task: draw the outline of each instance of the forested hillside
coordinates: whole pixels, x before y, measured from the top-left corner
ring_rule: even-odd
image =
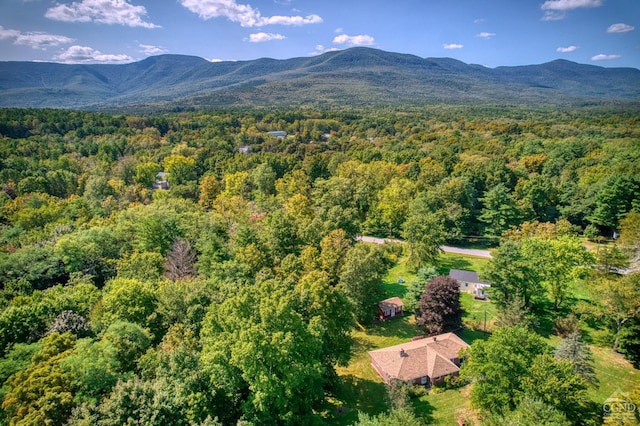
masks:
[[[0,62],[0,107],[66,108],[99,110],[127,108],[132,111],[147,110],[151,112],[234,106],[314,106],[321,108],[337,107],[442,104],[462,105],[496,103],[515,105],[580,105],[607,102],[637,102],[640,98],[640,70],[632,68],[607,68],[559,60],[537,65],[491,68],[465,63],[449,58],[427,58],[361,47],[329,52],[320,55],[279,60],[265,58],[247,61],[210,62],[202,58],[180,55],[162,55],[127,64],[66,64],[35,62]]]
[[[636,363],[640,360],[638,288],[638,274],[616,275],[633,264],[640,237],[640,111],[634,108],[516,109],[477,106],[335,111],[246,109],[136,116],[53,110],[0,109],[0,374],[3,424],[44,424],[123,425],[131,419],[153,425],[222,424],[288,424],[341,423],[340,412],[326,408],[343,378],[335,372],[352,358],[352,331],[373,324],[378,301],[386,297],[381,279],[392,265],[405,258],[410,271],[438,264],[441,244],[476,244],[497,248],[487,275],[497,286],[492,298],[503,313],[516,308],[566,317],[570,313],[594,329],[603,329],[602,342]],[[526,402],[550,406],[577,424],[600,423],[599,413],[577,414],[571,408],[553,406],[563,395]],[[355,242],[359,234],[405,239],[403,248]],[[585,285],[603,298],[586,298],[577,306],[570,285]],[[495,414],[500,400],[476,395],[478,410]],[[596,253],[585,250],[582,238],[611,243]],[[547,355],[536,360],[537,372],[560,367]],[[504,406],[516,409],[518,390],[513,390]],[[169,189],[153,189],[165,175]],[[510,341],[509,332],[497,332],[497,340]],[[485,373],[469,368],[470,381]],[[270,130],[287,132],[283,139],[269,134]],[[542,346],[532,340],[530,346],[543,353]]]

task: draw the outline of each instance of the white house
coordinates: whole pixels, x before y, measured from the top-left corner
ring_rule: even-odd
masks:
[[[459,287],[461,292],[465,292],[473,294],[476,299],[486,299],[488,296],[486,290],[491,287],[489,283],[480,280],[477,272],[452,269],[449,274],[449,277],[455,279],[459,282]]]

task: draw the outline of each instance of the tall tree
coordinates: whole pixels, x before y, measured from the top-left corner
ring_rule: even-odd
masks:
[[[549,354],[544,354],[536,357],[533,361],[526,376],[522,379],[522,394],[538,399],[562,412],[572,424],[585,424],[587,420],[596,416],[592,413],[590,399],[587,393],[587,383],[585,379],[574,371],[574,365],[568,361],[555,358]]]
[[[562,412],[538,399],[534,399],[528,396],[524,396],[520,401],[514,410],[499,414],[490,415],[484,420],[483,424],[487,426],[512,426],[516,425],[521,426],[571,426],[571,423]]]
[[[486,271],[486,277],[491,283],[490,293],[492,301],[498,305],[498,307],[503,307],[511,303],[517,298],[523,302],[525,307],[529,307],[535,296],[539,296],[542,291],[538,274],[538,270],[528,257],[523,254],[521,244],[510,240],[504,240],[495,252],[493,258],[489,264]]]
[[[211,384],[227,398],[231,409],[240,405],[246,419],[259,424],[297,424],[310,422],[313,417],[313,409],[323,396],[323,379],[322,342],[315,321],[306,322],[296,310],[296,299],[289,288],[275,281],[266,281],[250,291],[240,292],[219,305],[213,303],[205,319],[202,334],[202,362],[204,371],[210,376]]]
[[[501,328],[494,332],[487,341],[475,340],[467,354],[467,360],[461,369],[461,377],[474,382],[471,392],[471,401],[474,406],[487,412],[502,414],[517,407],[523,388],[523,381],[528,375],[530,367],[537,356],[548,352],[549,348],[538,335],[522,327]]]
[[[458,281],[449,277],[442,276],[431,279],[426,285],[415,314],[418,325],[423,327],[430,334],[438,334],[458,329],[462,324],[462,309],[460,301],[460,293]]]
[[[384,298],[384,289],[382,285],[382,278],[386,272],[388,265],[385,258],[383,248],[376,245],[358,242],[347,253],[340,271],[339,288],[343,291],[354,306],[354,313],[357,320],[363,323],[370,323],[374,318],[377,311],[377,303]]]
[[[558,345],[555,351],[555,358],[568,361],[573,365],[575,373],[580,375],[588,382],[593,384],[597,383],[594,366],[594,358],[593,353],[587,344],[583,341],[579,332],[573,332],[562,340]]]
[[[640,319],[640,273],[633,273],[620,278],[615,278],[601,277],[593,282],[591,289],[593,296],[592,300],[596,303],[597,314],[606,319],[609,326],[614,333],[615,337],[613,344],[613,349],[617,351],[625,327],[633,324],[633,319]]]
[[[43,339],[41,349],[33,355],[30,366],[16,373],[7,380],[8,390],[2,403],[2,407],[7,415],[10,424],[24,424],[28,425],[45,424],[65,424],[74,405],[73,400],[73,389],[70,376],[64,372],[60,365],[61,360],[70,354],[76,342],[75,336],[70,333],[59,334],[54,333]]]
[[[483,205],[481,213],[477,220],[486,223],[485,232],[487,236],[496,238],[501,236],[502,233],[517,223],[520,217],[519,211],[507,187],[503,184],[499,183],[492,188],[485,192],[484,197],[479,199]]]
[[[408,218],[404,223],[402,235],[408,245],[408,267],[412,270],[416,270],[422,266],[429,264],[435,264],[438,257],[442,251],[440,247],[446,242],[446,233],[444,225],[444,217],[440,214],[428,212],[423,208],[417,207],[412,204]]]
[[[426,283],[439,275],[435,267],[433,266],[425,266],[417,270],[416,279],[407,284],[407,290],[403,298],[405,305],[405,310],[409,312],[415,311],[417,308],[420,300],[425,288]]]
[[[588,272],[588,268],[594,261],[592,254],[588,252],[580,239],[574,236],[566,235],[553,239],[546,239],[535,237],[525,239],[522,243],[522,251],[524,255],[538,266],[539,275],[553,303],[554,309],[558,309],[569,293],[574,283],[585,276]]]

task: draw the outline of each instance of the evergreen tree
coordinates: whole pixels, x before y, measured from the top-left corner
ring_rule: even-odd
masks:
[[[558,345],[555,351],[555,358],[569,361],[574,367],[574,372],[585,378],[589,383],[593,384],[597,383],[594,366],[594,357],[592,352],[588,345],[583,341],[579,332],[573,332],[561,341]]]

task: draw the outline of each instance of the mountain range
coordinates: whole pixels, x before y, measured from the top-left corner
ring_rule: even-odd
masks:
[[[412,55],[359,47],[340,51],[328,52],[318,56],[278,60],[265,58],[247,61],[211,62],[199,57],[176,55],[162,55],[127,64],[85,64],[79,65],[39,62],[0,62],[0,107],[66,108],[71,109],[156,108],[196,108],[256,105],[299,105],[334,106],[455,104],[554,104],[624,101],[640,101],[640,70],[633,68],[608,68],[559,60],[537,65],[489,68],[448,58],[422,58]]]

